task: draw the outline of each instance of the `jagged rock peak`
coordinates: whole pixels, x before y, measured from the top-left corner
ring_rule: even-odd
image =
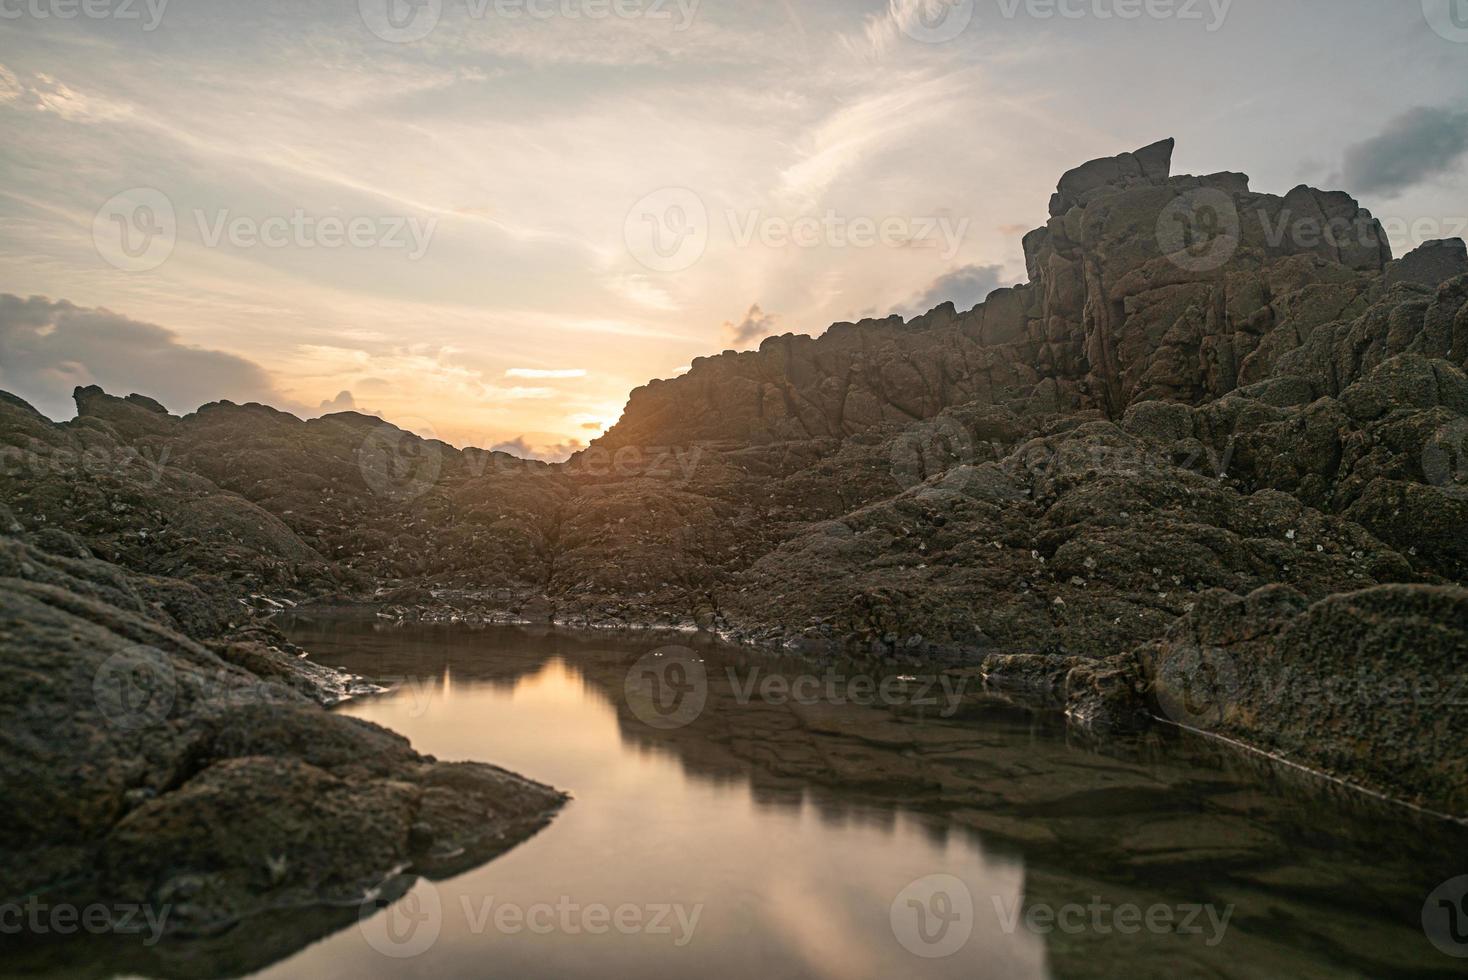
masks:
[[[123,398],[108,394],[98,385],[74,388],[73,396],[79,419],[92,419],[109,424],[126,437],[138,437],[147,433],[157,434],[167,431],[177,420],[164,406],[152,398],[135,393]]]
[[[1436,287],[1447,280],[1468,273],[1468,247],[1462,238],[1429,241],[1391,264],[1387,272],[1387,284],[1410,283],[1431,287]]]
[[[601,446],[680,444],[700,440],[778,441],[844,437],[881,425],[931,418],[948,407],[970,403],[1001,406],[1017,412],[1095,409],[1115,419],[1134,402],[1157,399],[1195,404],[1269,377],[1281,360],[1308,340],[1318,320],[1351,320],[1373,303],[1393,255],[1379,222],[1348,194],[1299,186],[1283,196],[1252,192],[1245,174],[1172,175],[1173,139],[1126,153],[1085,163],[1061,176],[1047,222],[1022,240],[1029,282],[995,290],[972,311],[944,304],[904,324],[901,317],[837,324],[818,338],[788,335],[766,340],[754,351],[696,359],[686,376],[634,390],[622,420],[596,443]],[[1404,259],[1396,273],[1405,281],[1434,284],[1462,269],[1451,247]]]
[[[1087,205],[1101,189],[1122,189],[1140,184],[1162,184],[1171,176],[1171,162],[1176,140],[1167,138],[1132,152],[1093,160],[1071,170],[1062,176],[1050,204],[1050,216],[1061,217],[1073,207]]]

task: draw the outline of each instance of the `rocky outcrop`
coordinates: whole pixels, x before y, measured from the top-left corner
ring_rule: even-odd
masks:
[[[1468,266],[1468,245],[1461,239],[1428,241],[1399,260],[1391,263],[1387,268],[1386,283],[1388,287],[1401,283],[1409,283],[1434,289],[1443,282],[1461,275]]]
[[[1122,729],[1166,712],[1143,666],[1175,629],[1202,629],[1208,608],[1283,589],[1307,610],[1362,593],[1410,608],[1427,589],[1441,609],[1456,608],[1468,570],[1468,261],[1461,243],[1432,243],[1394,262],[1377,221],[1346,194],[1299,187],[1282,196],[1254,192],[1243,174],[1172,175],[1170,140],[1077,168],[1061,177],[1047,224],[1024,238],[1029,280],[962,312],[947,304],[919,317],[835,325],[820,337],[770,337],[755,351],[699,359],[686,376],[637,389],[617,426],[566,465],[549,466],[431,442],[355,413],[305,422],[263,406],[220,403],[179,419],[147,399],[79,390],[77,420],[56,426],[13,398],[0,399],[0,524],[57,560],[101,559],[126,575],[133,599],[171,630],[210,634],[243,626],[272,602],[383,600],[386,615],[703,627],[735,639],[813,652],[837,648],[990,666],[990,680],[1037,678],[1077,722]],[[1322,747],[1354,739],[1361,752],[1289,750],[1352,779],[1445,809],[1463,809],[1459,788],[1402,753],[1408,723],[1373,726],[1365,713],[1338,719]],[[1269,711],[1239,710],[1219,731],[1262,748],[1303,737]],[[1293,658],[1329,674],[1363,652],[1342,641],[1340,660],[1317,659],[1302,645],[1239,647],[1240,656]],[[1363,760],[1372,752],[1402,761],[1397,781]],[[1420,620],[1382,615],[1383,629],[1411,634]],[[1280,630],[1302,610],[1280,602],[1270,607]],[[1468,762],[1445,742],[1425,736],[1419,746]],[[1422,671],[1458,669],[1446,655]],[[117,591],[105,574],[84,588]]]
[[[1158,704],[1173,721],[1239,739],[1293,761],[1368,783],[1392,795],[1458,814],[1468,812],[1468,770],[1462,763],[1460,734],[1468,717],[1464,678],[1468,676],[1468,592],[1460,588],[1394,585],[1331,596],[1313,603],[1286,586],[1270,586],[1242,596],[1221,592],[1209,593],[1160,640],[1145,647],[1142,656]]]
[[[1346,194],[1299,187],[1283,197],[1252,192],[1244,174],[1171,177],[1171,139],[1118,157],[1094,161],[1064,175],[1050,205],[1051,221],[1023,239],[1030,283],[996,291],[970,312],[946,305],[904,324],[900,317],[835,325],[819,338],[788,335],[764,340],[758,351],[697,359],[688,375],[635,390],[620,423],[594,445],[603,449],[724,439],[754,442],[848,436],[885,423],[901,424],[933,417],[949,406],[977,403],[1033,412],[1094,408],[1116,418],[1132,403],[1153,398],[1197,402],[1266,376],[1277,357],[1302,343],[1316,325],[1357,315],[1382,292],[1391,250],[1377,221]],[[1410,257],[1397,265],[1397,278],[1421,280],[1427,267],[1451,271],[1451,249],[1443,248],[1441,261]]]
[[[255,610],[279,607],[252,590],[330,587],[339,580],[319,553],[270,512],[150,453],[179,423],[154,406],[83,391],[78,401],[89,414],[70,426],[56,426],[9,397],[0,404],[7,458],[0,518],[0,755],[6,817],[0,833],[9,860],[0,872],[0,895],[7,901],[94,903],[168,910],[161,927],[171,934],[208,935],[267,912],[356,902],[403,867],[417,874],[447,874],[488,859],[536,832],[563,804],[563,794],[488,765],[438,763],[387,731],[323,710],[346,697],[380,687],[305,660]],[[286,931],[298,947],[331,927],[320,921],[308,929]]]
[[[1268,490],[1246,493],[1217,473],[1203,453],[1194,461],[1157,449],[1102,420],[1050,434],[1038,433],[994,462],[963,465],[897,496],[802,530],[743,574],[747,591],[729,597],[736,618],[805,627],[797,636],[826,642],[854,636],[867,644],[957,645],[954,652],[1019,651],[1091,656],[1124,652],[1184,613],[1200,593],[1214,587],[1246,592],[1273,582],[1289,582],[1314,595],[1413,577],[1411,562],[1351,522],[1311,509],[1289,494]]]

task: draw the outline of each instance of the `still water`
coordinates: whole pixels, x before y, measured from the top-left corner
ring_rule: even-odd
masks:
[[[1067,731],[1062,720],[987,696],[971,676],[934,684],[920,667],[774,658],[688,638],[558,631],[544,628],[395,626],[361,618],[296,618],[287,631],[319,661],[391,683],[390,691],[338,709],[407,735],[419,751],[447,760],[489,761],[574,794],[568,806],[540,834],[487,864],[437,881],[399,875],[377,903],[272,913],[214,937],[142,947],[77,938],[18,956],[0,951],[0,975],[33,977],[286,978],[736,978],[1325,977],[1468,976],[1468,832],[1197,739],[1166,732],[1096,744]]]
[[[636,674],[660,646],[689,640],[506,627],[401,627],[361,621],[300,621],[290,633],[320,661],[397,683],[392,693],[352,703],[340,710],[390,727],[440,759],[489,761],[571,792],[575,798],[545,831],[493,862],[447,881],[420,881],[378,917],[347,927],[259,973],[259,977],[782,977],[1313,976],[1464,975],[1468,962],[1438,950],[1423,931],[1423,908],[1430,891],[1468,869],[1462,830],[1347,796],[1217,748],[1162,735],[1100,746],[1075,738],[1058,723],[951,684],[922,691],[926,678],[889,683],[863,665],[782,660],[711,645],[665,655],[698,663],[700,711],[671,718],[648,712]]]

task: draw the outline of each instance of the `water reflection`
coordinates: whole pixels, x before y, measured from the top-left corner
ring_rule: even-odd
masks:
[[[810,673],[811,665],[694,643],[707,677],[704,708],[681,727],[650,726],[627,691],[629,669],[667,639],[518,628],[392,627],[365,621],[302,620],[292,624],[293,638],[321,661],[397,682],[391,694],[347,705],[345,711],[396,730],[438,758],[487,760],[574,792],[575,800],[545,832],[490,864],[445,881],[401,880],[379,914],[358,925],[355,910],[248,926],[204,958],[149,961],[145,972],[182,976],[239,974],[274,961],[260,977],[629,976],[990,977],[1461,975],[1461,963],[1434,949],[1422,931],[1423,901],[1440,883],[1467,871],[1464,831],[1330,790],[1234,753],[1162,736],[1097,746],[1073,737],[1059,721],[968,692],[951,707],[857,705],[761,697],[749,678]],[[874,665],[831,662],[820,673],[861,674]],[[87,972],[101,976],[127,961],[113,956]]]
[[[666,639],[588,635],[538,629],[380,628],[322,622],[302,628],[300,642],[325,659],[361,672],[436,679],[432,684],[348,709],[403,732],[440,757],[488,759],[572,790],[578,800],[545,834],[493,864],[450,883],[459,896],[491,892],[531,901],[566,892],[608,901],[663,899],[706,905],[695,941],[679,951],[619,939],[593,947],[564,939],[463,936],[423,958],[452,973],[476,956],[509,970],[585,977],[610,972],[865,976],[1335,975],[1456,974],[1458,965],[1427,943],[1420,922],[1423,899],[1438,883],[1463,871],[1463,831],[1349,798],[1230,753],[1161,736],[1099,747],[1072,737],[1058,720],[968,696],[957,712],[745,699],[751,677],[810,673],[811,665],[702,644],[695,651],[707,668],[707,704],[690,724],[669,729],[645,724],[625,693],[629,668]],[[949,956],[925,958],[942,920],[927,893],[928,933],[905,944],[893,904],[908,884],[942,873],[961,880],[972,900],[968,941]],[[1170,911],[1172,931],[1116,920],[1121,906]],[[399,975],[351,954],[353,938],[344,934],[313,955],[352,958],[359,972]],[[873,665],[830,663],[820,671],[860,675]]]
[[[690,733],[649,732],[618,698],[629,660],[648,648],[531,631],[359,631],[333,627],[301,637],[325,661],[403,680],[395,693],[346,710],[409,735],[421,749],[444,759],[487,759],[571,790],[576,800],[546,832],[483,869],[432,886],[443,909],[443,930],[431,948],[408,962],[390,962],[351,929],[262,974],[268,976],[552,975],[557,976],[783,976],[846,977],[911,973],[914,958],[892,937],[889,906],[907,882],[950,868],[983,890],[1019,899],[1024,884],[1021,861],[987,853],[972,839],[948,838],[922,819],[824,793],[796,778],[752,780],[740,747]],[[992,917],[972,925],[975,958],[947,960],[929,973],[936,976],[1043,976],[1044,944],[1031,936],[1006,937]],[[591,907],[636,909],[647,927],[664,906],[667,931],[589,932],[579,917]],[[500,926],[495,910],[541,911],[542,934]],[[570,920],[551,913],[571,906]]]

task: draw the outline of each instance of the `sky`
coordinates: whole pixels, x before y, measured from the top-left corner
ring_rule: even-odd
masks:
[[[221,398],[264,401],[305,416],[356,409],[450,441],[560,459],[613,424],[633,387],[684,372],[693,358],[867,316],[914,315],[950,299],[966,310],[992,288],[1025,280],[1020,237],[1043,222],[1057,177],[1073,165],[1175,136],[1174,173],[1247,172],[1256,190],[1283,193],[1299,183],[1349,190],[1387,224],[1399,253],[1425,239],[1465,234],[1468,210],[1468,0],[483,0],[0,0],[0,384],[55,418],[70,417],[74,384],[150,394],[178,413]]]

